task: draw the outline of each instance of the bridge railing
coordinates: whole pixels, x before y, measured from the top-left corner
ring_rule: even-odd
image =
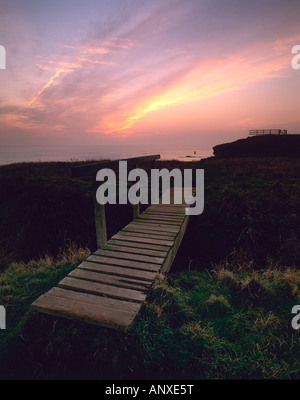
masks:
[[[152,168],[155,168],[155,163],[157,159],[160,159],[160,154],[152,155],[109,161],[103,161],[103,162],[87,164],[78,166],[74,166],[72,169],[72,177],[92,176],[93,188],[94,210],[95,224],[97,244],[98,248],[103,248],[107,241],[107,232],[105,212],[105,205],[99,204],[96,199],[96,192],[98,188],[97,185],[96,176],[99,170],[105,168],[109,168],[113,170],[117,173],[119,165],[119,161],[127,161],[127,165],[128,169],[136,168],[148,165]],[[133,209],[133,219],[139,215],[140,211],[140,204],[135,204],[137,205],[132,205]]]

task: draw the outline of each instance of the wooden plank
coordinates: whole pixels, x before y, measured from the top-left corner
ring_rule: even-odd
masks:
[[[128,241],[140,243],[144,243],[155,244],[172,247],[174,241],[170,240],[166,240],[156,239],[144,237],[141,235],[134,235],[133,233],[120,231],[120,232],[113,236],[112,238],[118,239],[122,239],[121,240],[125,238],[126,241]]]
[[[181,216],[177,217],[175,216],[171,216],[147,212],[149,213],[144,212],[137,218],[140,219],[148,219],[164,221],[168,222],[171,221],[177,222],[181,222],[184,220],[185,216]]]
[[[147,281],[152,280],[156,277],[156,272],[141,270],[134,269],[123,267],[113,266],[115,265],[100,264],[84,261],[76,268],[83,269],[95,272],[104,273],[110,275],[138,279],[142,281]]]
[[[154,230],[156,230],[154,228],[158,227],[160,232],[161,232],[164,234],[168,234],[177,233],[179,229],[180,225],[174,226],[166,225],[157,221],[152,223],[145,221],[137,221],[135,220],[131,222],[131,223],[124,227],[125,230],[125,228],[134,227],[139,227],[143,226],[151,228]]]
[[[145,211],[151,211],[149,210],[156,211],[160,211],[174,213],[178,213],[179,215],[184,214],[185,214],[185,209],[187,206],[188,205],[183,205],[177,206],[171,205],[157,204],[159,205],[152,204],[154,205],[150,205]]]
[[[92,255],[87,258],[87,261],[89,261],[97,263],[113,265],[120,266],[124,266],[128,268],[132,268],[144,270],[157,272],[159,270],[160,264],[149,263],[132,261],[130,260],[126,260],[101,256],[94,256]]]
[[[94,282],[84,280],[70,277],[66,277],[66,278],[59,282],[58,287],[86,293],[114,298],[133,301],[143,302],[146,298],[146,294],[140,291],[124,288],[120,288],[115,286]]]
[[[101,296],[88,294],[89,293],[78,292],[57,287],[54,287],[48,291],[47,294],[52,296],[61,297],[72,300],[77,300],[86,303],[93,304],[98,306],[121,311],[125,311],[131,313],[133,313],[140,309],[140,302],[133,302],[125,300],[121,300],[108,297]]]
[[[162,264],[164,260],[164,257],[160,257],[148,256],[144,255],[125,252],[121,252],[106,250],[102,249],[104,250],[97,250],[94,254],[94,255],[108,257],[117,258],[136,261],[139,262],[147,262],[157,264]]]
[[[48,314],[71,319],[76,319],[83,322],[102,326],[119,330],[125,330],[130,327],[140,308],[142,303],[137,303],[127,302],[125,307],[122,300],[123,309],[112,308],[102,304],[107,300],[103,297],[93,295],[95,303],[83,301],[79,299],[79,293],[75,293],[76,297],[70,299],[64,296],[53,295],[49,292],[38,298],[32,305],[32,308],[37,311]],[[110,299],[111,303],[113,300],[116,302],[119,301],[115,299]],[[72,292],[67,290],[63,292]]]
[[[177,227],[179,228],[183,221],[169,221],[163,220],[158,217],[155,219],[151,218],[147,218],[143,217],[144,218],[138,218],[134,220],[134,223],[137,224],[159,224],[163,226],[170,227]]]
[[[149,289],[152,283],[151,281],[142,281],[135,279],[131,278],[127,278],[109,275],[76,268],[72,272],[67,275],[70,277],[77,278],[89,281],[97,282],[130,289],[136,289],[140,291],[144,292]]]
[[[119,251],[121,252],[125,252],[137,254],[146,255],[156,257],[165,257],[167,253],[167,250],[163,251],[153,250],[145,248],[135,247],[128,247],[125,245],[119,245],[113,242],[116,242],[111,240],[109,245],[106,245],[105,249],[117,252]]]
[[[151,212],[158,211],[168,211],[172,213],[174,213],[178,212],[180,216],[183,213],[185,213],[185,208],[188,206],[185,204],[179,205],[179,206],[163,204],[151,204],[142,212],[146,212],[153,211]]]
[[[166,215],[172,215],[170,214],[181,216],[186,215],[185,208],[186,207],[182,207],[178,210],[169,207],[157,206],[153,206],[153,205],[143,212],[145,212],[160,213]]]
[[[186,215],[186,213],[184,212],[180,213],[174,212],[169,212],[161,210],[156,210],[158,211],[152,210],[148,210],[150,211],[145,210],[141,215],[148,216],[152,216],[170,218],[174,218],[178,220],[179,219],[184,219]]]
[[[109,242],[109,246],[111,245],[115,246],[116,245],[125,246],[131,248],[135,248],[138,250],[144,250],[142,249],[149,250],[160,251],[164,252],[168,251],[168,247],[167,249],[165,246],[153,244],[145,243],[141,243],[126,241],[125,237],[119,240],[111,238]]]
[[[156,219],[152,218],[147,218],[139,219],[139,218],[133,221],[135,224],[159,224],[162,226],[168,227],[175,228],[179,229],[184,220],[183,218],[181,221],[171,221],[161,220],[158,216]]]
[[[125,230],[121,231],[120,230],[119,234],[125,236],[134,236],[142,238],[158,240],[164,241],[174,241],[176,234],[172,233],[167,233],[163,235],[160,234],[160,232],[154,231],[150,233],[151,232],[147,231],[142,232],[141,230],[137,231],[123,231]]]
[[[143,228],[135,227],[137,228],[127,229],[120,232],[125,235],[131,234],[137,236],[146,238],[150,239],[167,240],[174,240],[176,236],[176,233],[172,233],[168,232],[161,233],[160,231],[154,230],[150,230]]]
[[[138,221],[147,220],[158,220],[162,223],[166,224],[171,223],[181,223],[184,219],[186,215],[184,214],[183,214],[180,216],[176,216],[168,214],[165,215],[163,214],[148,212],[149,213],[144,212],[136,219],[133,220],[135,221],[140,220]]]
[[[157,230],[163,234],[168,234],[173,233],[177,234],[178,230],[179,230],[178,227],[165,226],[165,225],[157,223],[153,224],[145,223],[147,222],[141,223],[136,223],[134,220],[123,229],[126,230],[132,228],[140,228],[144,227],[150,231],[150,230],[157,231]]]
[[[130,228],[125,229],[121,232],[130,234],[131,233],[142,237],[163,240],[174,240],[177,234],[178,233],[166,232],[160,232],[159,230],[155,229],[151,230],[144,226],[140,227],[142,226],[135,225]]]

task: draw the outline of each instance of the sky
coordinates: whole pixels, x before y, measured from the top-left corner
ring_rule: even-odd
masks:
[[[300,44],[300,0],[56,0],[0,0],[0,46],[5,47],[6,69],[0,69],[0,145],[100,144],[191,145],[206,148],[247,136],[250,129],[286,129],[290,132],[300,133],[300,70],[292,69],[292,47]]]

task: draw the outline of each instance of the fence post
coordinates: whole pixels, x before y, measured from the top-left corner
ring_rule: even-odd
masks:
[[[133,209],[133,219],[137,218],[139,216],[140,212],[140,203],[136,203],[138,204],[134,204],[132,205]],[[138,164],[136,164],[135,168],[138,168]]]
[[[93,183],[93,191],[94,205],[95,223],[96,235],[97,245],[99,249],[103,248],[105,245],[107,241],[106,219],[105,214],[105,205],[100,204],[97,202],[96,195],[97,188],[96,184],[96,180],[94,176]]]

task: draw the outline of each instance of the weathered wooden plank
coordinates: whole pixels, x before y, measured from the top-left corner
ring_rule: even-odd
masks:
[[[155,272],[159,270],[160,264],[149,263],[132,261],[130,260],[126,260],[101,256],[94,256],[92,255],[87,258],[87,261],[96,262],[94,263],[109,264],[119,266],[124,266],[128,268],[132,268],[150,271],[154,271]]]
[[[174,240],[177,234],[178,233],[166,232],[160,232],[159,230],[155,229],[148,229],[144,226],[140,226],[136,225],[125,229],[121,232],[126,233],[130,233],[135,234],[142,237],[157,239],[164,240]]]
[[[140,243],[145,243],[161,245],[167,246],[171,247],[173,244],[173,240],[168,240],[156,239],[144,237],[141,235],[134,235],[133,233],[121,231],[120,232],[113,236],[112,238],[117,239],[121,239],[125,238],[126,241],[130,241]]]
[[[133,302],[125,300],[121,300],[103,296],[93,295],[86,293],[74,291],[57,287],[53,287],[53,288],[49,290],[46,294],[58,297],[60,297],[72,300],[77,300],[82,302],[87,303],[93,304],[98,306],[121,311],[125,311],[130,313],[135,312],[140,309],[140,302]]]
[[[174,226],[166,225],[157,221],[156,222],[138,221],[135,220],[131,222],[131,223],[124,227],[124,229],[126,229],[132,227],[141,227],[143,226],[148,227],[153,229],[151,230],[157,230],[153,228],[155,228],[159,227],[159,231],[164,234],[173,234],[178,232],[180,225],[178,226]]]
[[[138,218],[134,220],[135,225],[136,224],[155,224],[153,225],[160,224],[161,226],[170,227],[174,227],[179,229],[179,228],[183,221],[167,221],[157,218],[158,219],[148,218]]]
[[[162,235],[161,236],[160,232],[154,231],[150,233],[149,231],[144,231],[142,232],[141,230],[137,231],[126,231],[124,230],[119,232],[121,236],[135,236],[137,237],[157,240],[166,241],[173,241],[176,235],[175,233],[166,233]]]
[[[179,228],[175,226],[176,227],[167,226],[158,223],[152,224],[144,222],[145,223],[140,223],[133,221],[124,228],[124,230],[127,230],[131,228],[141,228],[143,227],[150,231],[150,230],[157,231],[157,230],[163,234],[168,234],[173,233],[177,234]]]
[[[177,206],[177,207],[173,205],[159,204],[152,204],[148,206],[143,212],[155,212],[155,211],[159,212],[163,211],[167,211],[171,213],[179,213],[176,215],[180,216],[183,214],[185,214],[185,207],[186,209],[187,205],[181,205]]]
[[[125,277],[138,279],[142,281],[150,281],[154,279],[156,275],[156,272],[149,271],[143,270],[131,269],[133,268],[119,267],[114,265],[100,264],[84,261],[76,268],[83,269],[95,272],[104,273],[115,276]]]
[[[106,245],[105,249],[110,250],[116,252],[126,252],[135,254],[148,255],[146,256],[160,257],[164,258],[167,254],[167,250],[163,251],[153,250],[145,248],[135,247],[129,247],[121,245],[115,244],[114,242],[116,241],[109,241],[111,242],[107,245]]]
[[[177,216],[184,217],[186,214],[184,209],[181,211],[171,210],[167,208],[152,209],[152,208],[148,210],[150,211],[144,211],[145,215],[149,213],[155,214],[156,215],[161,214],[165,216]]]
[[[169,222],[174,222],[179,223],[183,221],[185,217],[186,216],[176,217],[163,215],[155,213],[141,213],[137,220],[157,220],[168,223]]]
[[[145,210],[141,215],[153,215],[166,217],[175,218],[184,218],[186,215],[185,211],[181,212],[182,211],[178,212],[169,210],[169,212],[166,208],[166,210],[155,210],[148,208],[150,209]]]
[[[148,207],[145,211],[155,211],[159,212],[159,211],[167,213],[167,212],[172,213],[177,213],[178,215],[185,214],[185,207],[186,209],[187,205],[182,205],[178,206],[163,204],[159,204],[157,205],[152,205]]]
[[[157,264],[162,264],[164,260],[164,257],[160,257],[148,256],[137,254],[125,252],[120,252],[101,249],[95,252],[94,255],[108,257],[117,258],[136,261],[139,262],[147,262]]]
[[[84,280],[70,277],[66,277],[61,281],[59,282],[58,287],[69,289],[76,291],[83,292],[96,295],[100,295],[108,297],[128,300],[133,301],[143,302],[146,298],[146,294],[140,291],[124,288],[120,288],[115,286],[94,282]]]
[[[127,235],[133,235],[143,237],[150,239],[169,240],[174,240],[176,236],[176,233],[166,232],[163,233],[156,231],[142,230],[137,228],[137,229],[130,231],[123,231],[121,232]]]
[[[160,231],[170,233],[177,233],[181,226],[182,222],[168,222],[160,220],[136,219],[131,222],[130,226],[135,225],[142,226],[146,226],[154,228],[155,227],[159,227]]]
[[[123,238],[119,240],[111,238],[109,242],[109,245],[116,245],[125,246],[131,248],[136,248],[137,250],[142,249],[140,250],[144,249],[148,250],[148,249],[156,251],[161,251],[165,252],[169,250],[165,246],[154,244],[145,243],[141,243],[126,241],[126,238]]]
[[[71,299],[47,293],[40,297],[32,304],[32,308],[37,311],[48,314],[71,319],[76,319],[83,322],[102,326],[119,330],[126,330],[132,323],[137,314],[138,313],[142,303],[139,303],[125,302],[132,307],[129,312],[129,307],[124,306],[123,310],[102,306],[102,302],[106,300],[104,297],[97,296],[97,303],[86,302],[81,300],[77,296]],[[68,290],[64,292],[72,292]],[[115,299],[109,299],[112,300],[119,301]]]
[[[184,209],[179,212],[178,212],[175,210],[173,211],[167,208],[157,209],[153,209],[152,206],[142,212],[144,213],[142,213],[140,216],[148,216],[152,215],[155,216],[159,215],[167,219],[176,219],[176,220],[184,218],[186,214]]]
[[[72,272],[68,274],[68,277],[78,278],[84,280],[107,284],[120,287],[131,289],[135,289],[144,292],[149,289],[152,283],[151,281],[143,281],[131,278],[127,278],[110,275],[90,271],[76,268]]]
[[[161,196],[158,203],[154,203],[149,206],[154,207],[160,207],[158,206],[166,207],[175,208],[179,209],[181,207],[185,207],[187,203],[186,203],[183,198],[182,201],[178,203],[173,203],[173,196],[171,193],[170,198],[170,202],[163,202],[163,198]]]
[[[179,228],[182,223],[184,220],[184,218],[181,220],[176,221],[172,220],[167,220],[161,219],[158,217],[154,218],[148,217],[143,216],[143,218],[138,218],[132,221],[132,222],[140,224],[159,224],[162,226],[174,228]]]

